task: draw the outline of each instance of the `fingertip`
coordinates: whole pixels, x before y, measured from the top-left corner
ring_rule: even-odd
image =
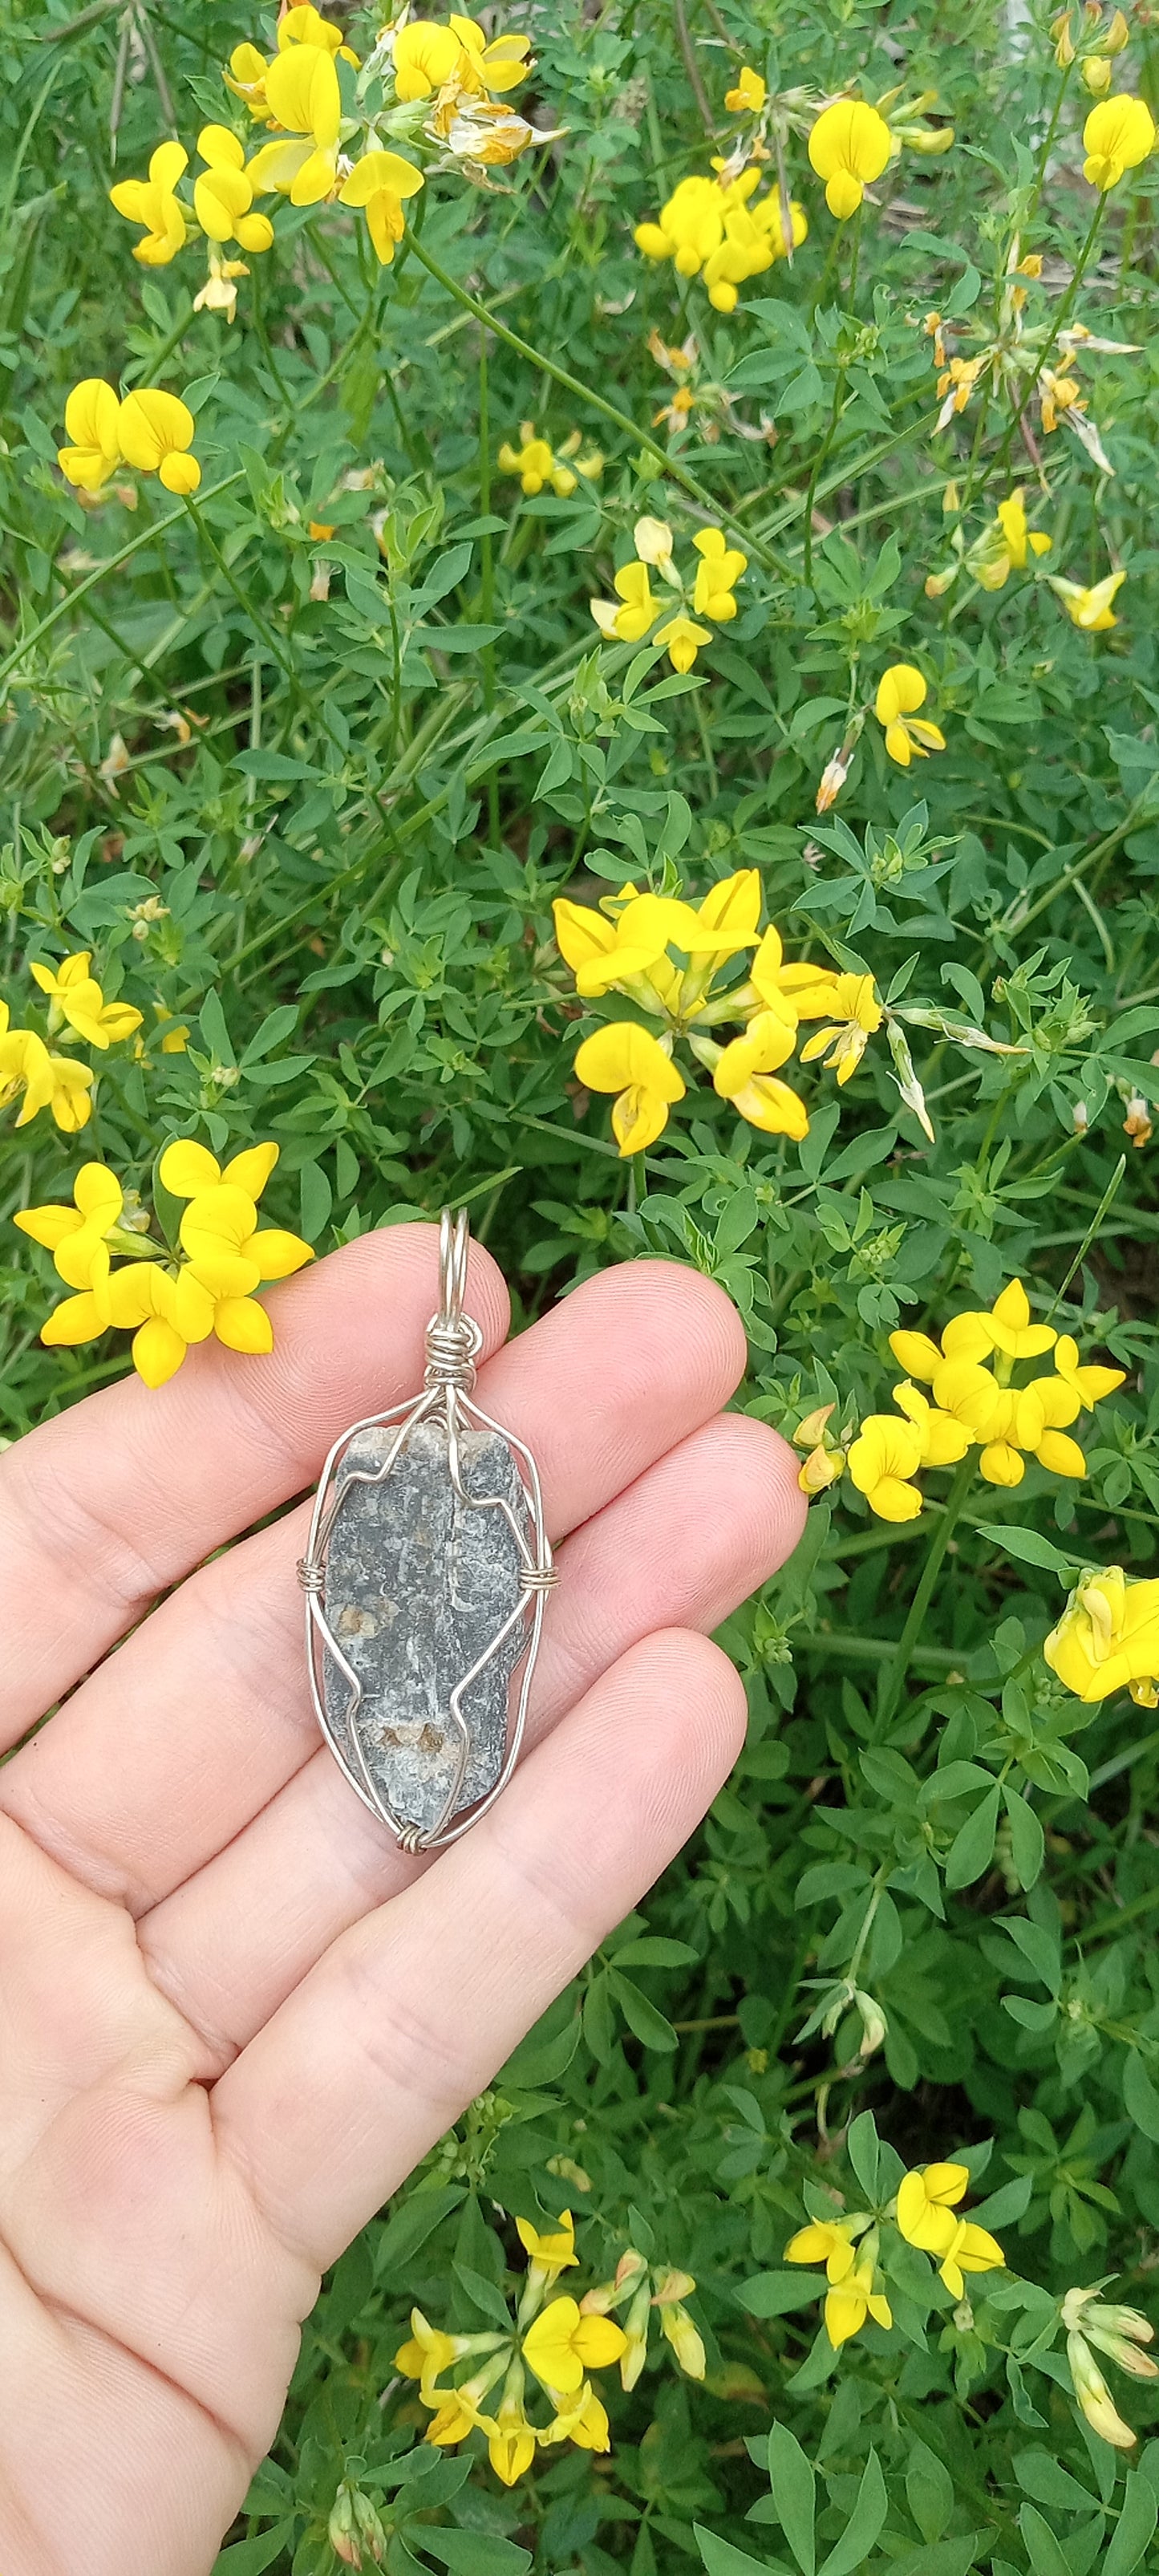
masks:
[[[717,1429],[728,1445],[731,1473],[746,1491],[751,1507],[747,1534],[752,1552],[746,1592],[754,1591],[784,1565],[801,1542],[809,1505],[798,1481],[800,1461],[778,1430],[752,1416],[739,1413],[725,1416]]]
[[[438,1304],[438,1227],[427,1221],[411,1220],[362,1235],[337,1248],[269,1294],[268,1304],[283,1333],[308,1340],[315,1317],[326,1308],[328,1341],[333,1349],[346,1335],[361,1345],[378,1323],[385,1334],[401,1325],[409,1336],[420,1307],[433,1314]],[[501,1346],[510,1324],[510,1304],[504,1277],[486,1248],[471,1240],[464,1308],[480,1325],[485,1353]]]
[[[688,1264],[651,1258],[628,1262],[598,1274],[578,1288],[566,1302],[566,1309],[601,1304],[604,1331],[637,1337],[643,1358],[666,1341],[712,1408],[726,1401],[742,1380],[747,1364],[747,1340],[737,1308],[719,1285]]]
[[[743,1747],[747,1724],[747,1702],[743,1681],[729,1658],[713,1641],[695,1630],[674,1627],[658,1630],[621,1658],[613,1678],[634,1718],[633,1748],[645,1780],[651,1839],[676,1849],[692,1832],[731,1771]]]

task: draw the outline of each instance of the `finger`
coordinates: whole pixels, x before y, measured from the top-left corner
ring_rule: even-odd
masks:
[[[688,1627],[709,1632],[783,1563],[798,1535],[805,1506],[795,1482],[795,1463],[776,1433],[745,1416],[722,1416],[684,1441],[569,1540],[560,1556],[562,1582],[549,1604],[529,1719],[529,1743],[538,1742],[611,1663],[657,1627]],[[154,1981],[201,2034],[220,2068],[256,2033],[339,1933],[431,1865],[403,1855],[353,1793],[327,1749],[322,1747],[234,1842],[138,1924],[138,1941]]]
[[[343,1935],[217,2084],[212,2095],[218,2144],[243,2169],[258,2205],[290,2254],[324,2268],[486,2084],[534,2020],[650,1886],[701,1817],[743,1741],[745,1702],[739,1678],[719,1649],[687,1632],[667,1631],[634,1648],[610,1670],[528,1760],[490,1814],[409,1888]]]
[[[0,1631],[6,1640],[0,1747],[12,1743],[140,1617],[155,1597],[213,1549],[300,1491],[316,1476],[330,1444],[348,1422],[412,1393],[421,1379],[424,1325],[436,1302],[438,1234],[429,1226],[408,1225],[359,1239],[270,1293],[277,1345],[269,1356],[239,1358],[215,1342],[193,1349],[177,1376],[156,1390],[131,1377],[93,1396],[12,1446],[0,1461]],[[507,1331],[508,1302],[502,1277],[485,1251],[472,1246],[467,1302],[492,1350]]]
[[[138,1914],[170,1892],[237,1835],[315,1749],[318,1738],[308,1685],[296,1564],[305,1543],[305,1513],[293,1514],[201,1571],[147,1622],[0,1774],[0,1803],[63,1862]],[[554,1538],[584,1519],[725,1401],[743,1369],[745,1342],[735,1310],[711,1282],[673,1264],[638,1263],[596,1277],[501,1353],[479,1374],[480,1401],[531,1446],[539,1462],[549,1527]]]

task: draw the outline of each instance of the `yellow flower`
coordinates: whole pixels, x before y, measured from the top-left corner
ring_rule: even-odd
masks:
[[[517,2399],[503,2398],[488,2437],[488,2455],[491,2466],[504,2485],[510,2488],[528,2470],[536,2454],[537,2435],[528,2421],[521,2402]]]
[[[530,57],[530,39],[526,35],[508,34],[489,39],[479,23],[465,16],[451,15],[450,27],[461,44],[456,75],[462,87],[483,92],[504,92],[517,85],[534,67]]]
[[[1139,166],[1154,148],[1156,129],[1150,112],[1143,100],[1127,93],[1102,100],[1087,117],[1082,135],[1086,156],[1082,172],[1088,182],[1104,193],[1117,184],[1127,169]]]
[[[121,406],[111,385],[100,379],[85,379],[72,390],[65,405],[65,430],[70,443],[57,451],[57,463],[68,481],[78,488],[94,492],[102,487],[121,460],[119,428]]]
[[[150,1387],[160,1386],[181,1366],[190,1345],[208,1339],[214,1328],[214,1300],[185,1264],[176,1275],[157,1262],[131,1263],[109,1272],[107,1250],[103,1244],[95,1248],[87,1287],[58,1306],[42,1325],[40,1339],[47,1347],[74,1346],[91,1340],[111,1326],[134,1330],[132,1357],[138,1373]]]
[[[1022,491],[1020,487],[998,505],[995,520],[978,547],[971,552],[970,567],[982,587],[991,592],[1003,588],[1012,569],[1025,570],[1029,552],[1039,557],[1051,550],[1051,539],[1046,533],[1028,528]]]
[[[549,2392],[567,2395],[578,2391],[588,2369],[608,2366],[625,2352],[627,2339],[620,2327],[609,2317],[582,2313],[576,2301],[567,2295],[549,2301],[531,2325],[523,2341],[524,2359]]]
[[[192,414],[180,398],[159,389],[134,389],[121,405],[119,432],[124,460],[145,473],[156,472],[163,487],[177,495],[188,495],[197,489],[202,476],[198,461],[190,452],[195,426]]]
[[[393,53],[396,97],[405,102],[423,99],[430,96],[453,77],[461,50],[450,27],[418,19],[401,28],[395,38]]]
[[[425,184],[422,172],[398,154],[388,151],[373,151],[362,156],[339,190],[339,203],[364,210],[370,237],[380,264],[389,265],[406,226],[402,202],[417,193]]]
[[[299,206],[313,205],[333,195],[337,184],[337,151],[341,122],[340,91],[332,54],[313,44],[295,44],[270,63],[265,76],[265,100],[272,119],[293,139],[275,139],[262,146],[249,165],[248,177],[256,194],[274,188]]]
[[[727,110],[733,113],[748,113],[759,114],[766,102],[767,90],[763,78],[749,67],[745,65],[739,73],[735,85],[725,93],[724,103]]]
[[[872,976],[847,973],[835,976],[832,991],[826,995],[823,1007],[834,1014],[838,1024],[820,1028],[801,1048],[802,1064],[823,1056],[827,1069],[836,1069],[838,1084],[843,1085],[854,1075],[870,1036],[882,1026],[883,1010],[877,998]],[[800,1017],[813,1016],[797,1002]]]
[[[1054,1349],[1053,1362],[1056,1373],[1077,1395],[1080,1409],[1087,1409],[1113,1392],[1125,1382],[1125,1371],[1096,1364],[1080,1365],[1077,1345],[1072,1336],[1064,1335],[1058,1338]]]
[[[560,2214],[554,2232],[541,2234],[531,2221],[521,2218],[516,2219],[517,2234],[529,2258],[528,2285],[552,2286],[562,2270],[576,2265],[574,2224],[570,2210]]]
[[[1005,2267],[1005,2257],[1000,2244],[987,2230],[970,2221],[960,2220],[953,2228],[938,2265],[940,2276],[954,2298],[960,2300],[964,2294],[964,2275],[984,2272]]]
[[[694,175],[681,181],[670,199],[662,206],[658,222],[645,222],[635,228],[634,240],[645,256],[657,261],[671,258],[679,274],[688,278],[698,275],[705,261],[720,247],[723,238],[724,216],[722,193],[715,180]]]
[[[98,1249],[117,1225],[123,1206],[123,1190],[115,1174],[104,1165],[92,1161],[81,1167],[74,1184],[72,1206],[49,1204],[15,1212],[13,1221],[20,1229],[53,1254],[55,1269],[68,1286],[78,1289],[87,1288]]]
[[[359,68],[359,58],[345,41],[341,27],[325,19],[316,7],[306,0],[304,5],[297,5],[288,9],[279,22],[277,34],[278,49],[282,52],[295,45],[313,46],[345,60],[355,68]]]
[[[543,2446],[570,2439],[577,2447],[605,2453],[610,2449],[610,2428],[606,2409],[588,2381],[584,2380],[577,2394],[569,2406],[559,2411],[550,2424],[537,2435],[538,2440]]]
[[[840,2285],[830,2289],[825,2300],[824,2321],[830,2343],[836,2349],[863,2329],[869,2317],[884,2328],[892,2327],[892,2314],[886,2294],[876,2286],[874,2264],[867,2262],[859,2265]]]
[[[460,2356],[461,2340],[430,2325],[423,2313],[417,2307],[411,2310],[411,2336],[394,2354],[394,2365],[404,2376],[419,2380],[422,2400],[429,2405],[435,2405],[445,2392],[436,2392],[434,2384],[444,2371]]]
[[[1013,1360],[1037,1357],[1052,1349],[1057,1337],[1052,1327],[1031,1323],[1029,1301],[1021,1282],[1015,1279],[1003,1289],[988,1312],[968,1310],[966,1314],[955,1319],[956,1326],[972,1325],[984,1336],[992,1349]],[[962,1354],[962,1338],[960,1334],[953,1355]]]
[[[575,1058],[576,1078],[594,1091],[618,1093],[612,1109],[612,1124],[622,1158],[644,1150],[658,1138],[666,1125],[670,1105],[683,1098],[686,1086],[660,1041],[634,1023],[615,1023],[600,1029],[583,1041]]]
[[[222,1184],[242,1190],[255,1202],[261,1195],[279,1159],[279,1148],[273,1141],[244,1149],[223,1168],[206,1147],[191,1139],[177,1139],[164,1150],[157,1171],[163,1186],[175,1197],[190,1200]]]
[[[458,2443],[477,2427],[482,2428],[491,2439],[498,2435],[496,2420],[481,2413],[482,2401],[495,2381],[496,2367],[492,2364],[455,2389],[437,2390],[438,2407],[425,2433],[426,2442],[439,2447]]]
[[[791,1087],[776,1078],[777,1070],[793,1052],[795,1031],[777,1011],[761,1010],[752,1017],[745,1031],[709,1060],[707,1040],[694,1042],[713,1065],[713,1083],[718,1094],[731,1102],[737,1113],[763,1132],[787,1135],[799,1141],[808,1133],[809,1122],[805,1105]]]
[[[829,2286],[836,2286],[848,2279],[856,2264],[855,2238],[864,2233],[870,2223],[868,2216],[859,2214],[842,2220],[812,2222],[794,2234],[785,2250],[785,2260],[792,2263],[807,2264],[824,2263]]]
[[[185,245],[188,227],[186,214],[174,192],[177,184],[188,165],[188,154],[179,142],[173,139],[159,145],[150,158],[148,179],[119,181],[109,192],[114,208],[130,221],[143,226],[143,237],[134,247],[134,258],[151,267],[168,264]]]
[[[639,641],[648,631],[661,611],[660,604],[652,597],[646,564],[633,559],[614,574],[614,587],[621,605],[598,599],[590,599],[589,606],[594,619],[603,634],[628,642]]]
[[[202,230],[210,240],[219,246],[235,238],[244,250],[257,254],[270,248],[275,234],[268,216],[252,211],[254,188],[250,174],[245,170],[243,145],[227,127],[209,123],[199,133],[197,149],[207,166],[194,182],[194,207]]]
[[[64,1060],[51,1059],[43,1040],[34,1031],[10,1029],[8,1005],[0,1001],[0,1106],[5,1106],[20,1093],[24,1095],[16,1127],[28,1124],[51,1101],[53,1082],[50,1065]],[[93,1078],[87,1068],[76,1067],[77,1072],[86,1074],[90,1086]]]
[[[848,1451],[847,1467],[857,1489],[864,1494],[876,1516],[898,1524],[919,1516],[923,1499],[911,1480],[922,1462],[922,1438],[912,1422],[887,1415],[870,1415],[862,1422],[859,1434]]]
[[[129,1004],[105,1001],[101,986],[90,972],[90,951],[76,952],[54,969],[35,962],[30,969],[36,984],[50,997],[49,1032],[63,1020],[90,1044],[103,1051],[112,1044],[128,1037],[142,1025],[142,1013]]]
[[[1091,1704],[1125,1687],[1137,1703],[1151,1708],[1159,1704],[1159,1581],[1129,1581],[1121,1566],[1085,1570],[1054,1630],[1045,1639],[1043,1651],[1047,1664],[1079,1699]]]
[[[823,111],[816,121],[807,140],[810,163],[817,175],[826,181],[826,200],[830,213],[839,220],[849,219],[862,204],[865,185],[879,179],[890,159],[893,143],[888,125],[874,108],[858,100],[840,99]]]
[[[661,209],[658,221],[641,223],[633,236],[643,255],[654,261],[672,260],[679,275],[690,278],[702,274],[713,307],[727,313],[736,308],[738,285],[761,273],[805,239],[808,227],[802,207],[794,203],[790,207],[791,242],[786,239],[778,191],[752,203],[760,184],[760,169],[752,166],[728,182],[699,175],[682,180]]]
[[[1020,1390],[997,1390],[997,1408],[986,1425],[986,1443],[979,1460],[980,1472],[990,1484],[1011,1487],[1021,1482],[1024,1474],[1022,1451],[1034,1455],[1049,1472],[1081,1479],[1087,1472],[1084,1453],[1060,1426],[1074,1420],[1080,1407],[1076,1394],[1061,1379],[1043,1378]]]
[[[894,1401],[916,1430],[921,1442],[921,1465],[940,1466],[957,1463],[966,1453],[971,1441],[970,1432],[957,1417],[931,1405],[913,1383],[903,1382],[892,1390]]]
[[[908,767],[915,752],[920,756],[945,748],[945,737],[936,725],[916,717],[915,711],[925,703],[928,685],[921,673],[912,665],[900,663],[887,669],[879,682],[873,711],[885,732],[886,751],[899,766]]]
[[[750,969],[751,984],[764,1007],[778,1011],[791,1020],[826,1016],[833,1010],[840,978],[836,971],[807,961],[785,964],[780,934],[771,924],[763,935]]]
[[[741,551],[728,548],[723,532],[719,527],[709,526],[694,534],[693,544],[702,557],[695,581],[693,608],[696,615],[707,615],[717,623],[728,622],[735,618],[738,609],[733,594],[736,583],[746,571],[748,559]]]
[[[693,666],[698,650],[712,640],[711,631],[699,625],[681,610],[657,631],[655,641],[667,648],[669,658],[675,671],[685,675]]]
[[[1111,605],[1127,573],[1121,568],[1093,586],[1084,586],[1057,576],[1048,576],[1050,586],[1059,598],[1072,622],[1083,632],[1105,631],[1118,623]]]
[[[907,2172],[898,2187],[896,2202],[897,2227],[908,2242],[928,2252],[942,2255],[952,2238],[958,2223],[951,2213],[964,2196],[969,2184],[969,2168],[956,2162],[941,2162]]]

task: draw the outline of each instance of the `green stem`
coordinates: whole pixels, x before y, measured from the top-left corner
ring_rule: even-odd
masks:
[[[804,548],[803,568],[805,582],[811,582],[812,573],[813,509],[819,478],[831,450],[839,420],[845,381],[845,368],[840,364],[836,372],[829,421],[824,437],[814,459],[805,498],[803,542]]]
[[[138,531],[128,543],[75,586],[13,649],[0,667],[0,691],[28,653],[92,590],[111,573],[119,569],[146,546],[161,538],[182,521],[186,513],[186,503],[183,499],[176,509],[148,528]],[[201,497],[203,505],[237,486],[246,479],[239,469],[209,488]]]
[[[487,332],[480,332],[478,376],[478,411],[479,513],[486,520],[491,513],[491,476]],[[491,531],[485,528],[480,541],[480,585],[481,621],[486,625],[494,621],[494,551]],[[498,777],[494,767],[487,778],[488,836],[490,847],[498,849],[500,835]],[[495,659],[493,642],[485,644],[481,658],[484,704],[489,713],[495,704]]]
[[[654,460],[668,477],[717,520],[741,536],[744,546],[766,569],[785,574],[788,568],[781,557],[737,523],[712,492],[667,452],[651,435],[617,407],[498,320],[485,304],[467,292],[416,239],[414,246],[416,257],[446,292],[525,362],[549,376],[578,402],[600,413]]]
[[[877,1713],[876,1732],[884,1735],[897,1712],[913,1653],[928,1610],[947,1549],[962,1510],[975,1472],[975,1455],[969,1450],[959,1465],[948,1496],[945,1510],[937,1529],[892,1664],[885,1680]]]

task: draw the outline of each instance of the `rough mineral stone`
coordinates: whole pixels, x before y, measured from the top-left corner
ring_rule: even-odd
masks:
[[[335,1491],[344,1496],[330,1533],[323,1607],[327,1625],[362,1685],[362,1700],[351,1718],[352,1686],[327,1649],[323,1661],[324,1698],[334,1736],[356,1774],[355,1734],[372,1780],[397,1820],[430,1830],[438,1823],[453,1784],[460,1739],[449,1713],[450,1695],[510,1616],[522,1590],[521,1560],[513,1533],[501,1511],[463,1505],[450,1481],[445,1425],[422,1422],[409,1436],[390,1475],[378,1484],[350,1483],[356,1472],[380,1469],[398,1432],[390,1427],[371,1427],[352,1438],[338,1465]],[[459,1814],[494,1786],[505,1755],[511,1678],[526,1643],[522,1621],[463,1694],[462,1709],[472,1737],[466,1772],[453,1813]],[[526,1528],[527,1502],[514,1457],[502,1435],[465,1429],[460,1440],[460,1480],[470,1496],[502,1495]]]

